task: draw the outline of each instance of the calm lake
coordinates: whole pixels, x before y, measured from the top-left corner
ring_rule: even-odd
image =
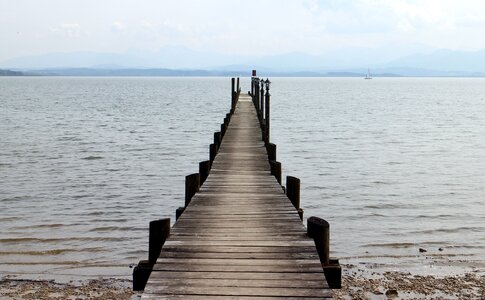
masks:
[[[89,278],[101,276],[130,278],[132,270],[130,266],[147,257],[149,220],[175,216],[175,209],[184,204],[184,176],[198,171],[198,163],[209,158],[209,145],[230,107],[230,78],[130,78],[0,77],[0,276],[11,274],[37,278],[81,277]],[[272,78],[272,120],[271,139],[278,147],[278,159],[282,164],[284,177],[290,175],[301,178],[301,205],[307,217],[314,215],[327,219],[331,226],[331,253],[345,264],[353,264],[363,268],[439,274],[485,268],[485,78],[375,78],[369,81],[358,78]],[[242,78],[243,93],[250,89],[249,78]]]

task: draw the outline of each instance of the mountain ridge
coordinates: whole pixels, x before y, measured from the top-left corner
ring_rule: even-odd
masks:
[[[331,74],[354,74],[358,76],[364,75],[369,67],[374,76],[485,76],[485,49],[476,51],[457,51],[446,49],[440,49],[398,57],[389,60],[389,55],[379,60],[372,49],[350,48],[341,53],[334,53],[323,55],[317,55],[299,52],[293,52],[262,56],[242,56],[195,51],[181,47],[167,47],[155,52],[132,51],[125,53],[107,53],[85,52],[53,53],[13,58],[0,63],[0,68],[43,75],[88,76],[217,76],[221,74],[236,74],[245,73],[252,69],[275,76],[282,74],[296,74],[300,76],[331,76]],[[368,59],[361,57],[374,57]]]

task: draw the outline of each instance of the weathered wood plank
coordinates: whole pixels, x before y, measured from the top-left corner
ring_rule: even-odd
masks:
[[[312,265],[290,266],[261,266],[249,265],[237,266],[215,265],[192,265],[170,264],[154,264],[152,272],[162,271],[166,272],[175,271],[184,271],[207,272],[248,272],[257,273],[261,272],[266,273],[270,272],[277,273],[279,272],[284,273],[292,272],[293,273],[298,273],[317,272],[322,270],[322,265]]]
[[[261,267],[264,266],[295,266],[299,267],[309,265],[307,266],[315,265],[315,259],[280,259],[276,260],[272,259],[213,259],[188,258],[184,259],[174,258],[160,258],[156,263],[163,264],[178,264],[207,265],[238,266],[245,266],[256,265]],[[320,267],[321,267],[321,263],[316,263]]]
[[[208,300],[217,299],[250,300],[283,300],[281,299],[290,300],[294,300],[303,299],[307,300],[328,299],[334,298],[331,295],[323,297],[272,297],[250,296],[233,296],[227,297],[229,296],[211,295],[171,295],[149,294],[143,294],[141,299],[151,300],[152,299],[176,299],[199,300]]]
[[[187,233],[176,234],[172,234],[173,240],[188,240],[201,241],[209,239],[217,241],[238,241],[242,240],[249,241],[264,241],[268,239],[268,237],[273,240],[279,240],[284,239],[288,241],[298,241],[302,239],[302,235],[300,234],[286,235],[288,234],[262,236],[261,234],[240,234],[237,232],[235,232],[231,235],[226,234],[222,235],[216,233],[212,233],[208,234],[207,233],[199,234],[192,235]]]
[[[155,280],[167,278],[182,279],[186,278],[189,279],[240,279],[267,280],[304,280],[317,281],[325,279],[323,273],[319,272],[314,273],[310,272],[304,273],[280,273],[270,272],[266,273],[262,272],[255,273],[247,272],[228,272],[224,273],[218,272],[200,272],[189,271],[185,272],[153,272],[151,279]]]
[[[180,247],[187,246],[185,247],[198,246],[207,246],[205,247],[219,246],[247,247],[251,246],[256,247],[283,247],[287,248],[298,247],[310,247],[314,246],[314,242],[311,240],[287,241],[276,240],[256,241],[242,241],[238,240],[234,241],[213,241],[209,240],[201,241],[187,241],[167,240],[164,246],[176,246]]]
[[[301,253],[305,252],[316,253],[314,246],[298,247],[275,247],[247,246],[245,247],[229,245],[220,245],[216,246],[214,245],[210,247],[205,246],[193,245],[190,247],[175,245],[164,246],[162,251],[189,252],[211,252],[215,253],[219,252],[226,253],[224,252],[239,253]]]
[[[218,279],[196,278],[185,278],[181,279],[171,278],[152,279],[159,285],[166,286],[170,285],[177,286],[186,286],[188,285],[193,287],[197,286],[206,287],[249,287],[284,288],[316,288],[320,289],[325,288],[322,284],[322,280],[303,280],[299,279],[289,280],[279,280],[245,279]]]
[[[331,291],[322,289],[312,288],[270,288],[248,287],[230,287],[226,288],[222,287],[215,288],[211,287],[204,287],[198,286],[194,287],[190,286],[157,285],[153,285],[144,291],[147,293],[162,295],[178,295],[182,294],[189,295],[227,296],[251,296],[282,297],[286,296],[293,297],[327,297],[331,296]]]
[[[312,252],[279,252],[274,253],[268,252],[205,252],[198,252],[166,251],[162,251],[160,258],[189,258],[212,259],[312,259],[319,260],[318,255]]]

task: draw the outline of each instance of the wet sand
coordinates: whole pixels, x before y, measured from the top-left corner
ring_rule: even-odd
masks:
[[[392,271],[379,272],[360,269],[352,265],[343,265],[342,289],[333,291],[336,299],[444,299],[485,299],[485,273],[481,272],[469,272],[458,275],[446,275],[442,276],[424,275],[418,275],[404,272]]]

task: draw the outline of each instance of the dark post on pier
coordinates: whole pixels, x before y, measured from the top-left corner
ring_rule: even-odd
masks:
[[[286,187],[282,186],[281,163],[277,161],[275,144],[270,142],[270,80],[257,77],[253,70],[251,80],[251,90],[246,94],[241,94],[239,77],[231,80],[231,107],[219,129],[214,135],[214,141],[210,144],[209,159],[199,164],[199,173],[186,176],[185,204],[176,210],[176,223],[170,228],[170,219],[163,219],[150,222],[149,257],[138,264],[133,271],[133,290],[144,290],[142,299],[228,299],[239,298],[250,299],[291,298],[332,299],[331,288],[341,288],[341,268],[337,259],[330,257],[330,228],[328,222],[321,218],[311,217],[307,220],[307,228],[303,224],[303,211],[300,206],[300,180],[292,176],[286,176]]]

